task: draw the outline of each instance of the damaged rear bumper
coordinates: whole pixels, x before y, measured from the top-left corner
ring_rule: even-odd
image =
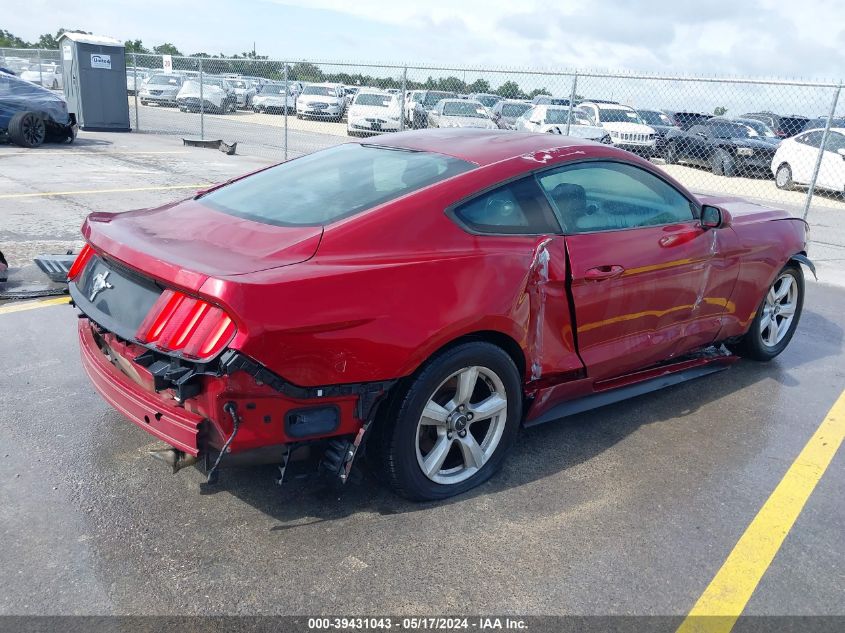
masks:
[[[93,329],[87,320],[79,319],[80,347],[83,367],[100,395],[111,405],[135,424],[152,435],[189,455],[198,456],[201,449],[200,433],[204,420],[202,416],[171,404],[161,394],[145,392],[109,362],[95,341]]]

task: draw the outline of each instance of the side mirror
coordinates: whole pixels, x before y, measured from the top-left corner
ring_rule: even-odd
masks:
[[[729,212],[714,206],[704,205],[702,208],[700,222],[702,228],[707,229],[713,229],[730,227],[731,219]]]

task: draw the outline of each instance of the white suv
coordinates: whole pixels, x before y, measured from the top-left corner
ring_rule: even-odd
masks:
[[[614,103],[582,102],[578,107],[588,111],[592,118],[602,127],[607,130],[614,145],[621,148],[650,158],[654,155],[656,143],[656,132],[653,128],[645,124],[641,117],[633,108],[623,105]]]
[[[326,84],[310,84],[305,86],[296,101],[296,115],[299,119],[308,117],[333,119],[339,122],[342,117],[346,107],[346,95],[344,87],[339,84]]]

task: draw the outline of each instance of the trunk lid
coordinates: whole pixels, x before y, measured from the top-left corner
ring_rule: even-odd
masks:
[[[84,221],[83,234],[97,249],[135,269],[143,271],[157,278],[197,290],[208,277],[222,277],[245,274],[294,264],[308,260],[315,254],[323,233],[323,226],[277,226],[241,218],[217,211],[192,199],[158,208],[120,213],[93,213]]]

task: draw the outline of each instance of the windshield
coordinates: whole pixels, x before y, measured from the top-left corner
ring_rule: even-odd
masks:
[[[516,118],[520,116],[532,107],[530,104],[522,103],[511,103],[502,105],[501,111],[501,115],[505,117],[511,117]]]
[[[303,89],[302,94],[305,95],[314,95],[336,97],[337,95],[336,89],[334,87],[320,86],[315,86],[307,86]]]
[[[221,212],[263,223],[284,226],[311,226],[324,225],[361,212],[404,195],[474,168],[471,163],[440,154],[353,144],[344,144],[286,162],[215,190],[199,198],[201,203]]]
[[[284,95],[285,91],[285,86],[278,84],[266,84],[261,86],[259,90],[260,93],[265,95],[270,94],[279,94]]]
[[[392,95],[368,93],[360,93],[355,97],[355,105],[388,107],[393,99]]]
[[[557,124],[566,123],[569,115],[569,110],[565,108],[549,108],[546,112],[544,123],[549,124]],[[595,124],[590,117],[583,112],[575,109],[572,114],[571,122],[572,124],[593,126]]]
[[[747,120],[742,122],[747,127],[751,128],[756,134],[758,136],[766,138],[777,138],[777,136],[771,128],[762,122],[754,120]]]
[[[443,116],[454,116],[478,118],[486,118],[487,114],[483,107],[479,103],[468,101],[448,101],[443,104]]]
[[[497,102],[501,100],[501,98],[494,95],[483,95],[476,97],[477,102],[478,101],[488,108],[492,108]]]
[[[651,110],[637,111],[640,116],[647,124],[651,125],[672,126],[673,124],[670,118],[665,113]]]
[[[427,92],[422,102],[425,108],[432,108],[437,105],[440,100],[447,98],[451,98],[456,96],[455,94],[446,92]]]
[[[642,124],[642,120],[636,112],[637,111],[620,108],[601,108],[599,111],[599,115],[602,122],[621,122]]]
[[[167,85],[180,86],[182,83],[182,78],[176,75],[168,74],[158,74],[151,77],[148,83],[154,85]]]
[[[757,137],[758,135],[754,129],[744,124],[722,122],[712,123],[711,121],[710,125],[714,136],[720,138],[744,138]]]

